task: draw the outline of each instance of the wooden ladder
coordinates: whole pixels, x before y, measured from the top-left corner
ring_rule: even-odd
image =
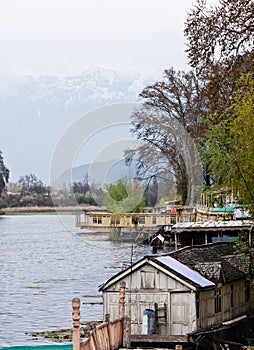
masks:
[[[167,325],[167,307],[166,303],[162,303],[160,304],[156,303],[154,304],[155,308],[155,331],[157,334],[160,333],[160,328]]]

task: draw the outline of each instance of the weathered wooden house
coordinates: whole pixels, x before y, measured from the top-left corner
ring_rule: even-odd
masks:
[[[243,257],[234,254],[232,243],[219,243],[186,247],[165,255],[156,255],[146,256],[110,278],[99,289],[103,295],[104,314],[110,314],[111,319],[117,318],[119,313],[119,290],[122,282],[126,283],[126,299],[125,312],[131,319],[131,335],[150,334],[171,337],[182,337],[182,341],[186,341],[190,334],[195,342],[195,333],[228,324],[233,324],[235,320],[246,317],[253,305],[253,295],[248,277],[249,273],[249,260],[247,256]]]

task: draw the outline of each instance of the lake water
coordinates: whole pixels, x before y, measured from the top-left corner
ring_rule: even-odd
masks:
[[[32,339],[30,332],[72,327],[72,311],[71,302],[74,297],[81,298],[81,322],[102,320],[102,305],[96,303],[102,301],[97,287],[114,274],[119,272],[124,261],[134,261],[150,253],[150,249],[128,243],[111,242],[104,236],[87,233],[75,227],[74,216],[68,215],[25,215],[23,216],[8,216],[0,217],[0,347],[27,345],[42,345],[46,341]]]

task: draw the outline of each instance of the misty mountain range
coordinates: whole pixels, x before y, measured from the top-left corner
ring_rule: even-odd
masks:
[[[19,177],[32,172],[47,183],[48,179],[50,160],[56,144],[63,132],[80,116],[96,108],[110,104],[129,102],[136,102],[138,95],[144,87],[154,82],[154,78],[132,73],[120,73],[110,70],[98,69],[86,71],[78,76],[59,77],[47,75],[37,77],[27,76],[12,83],[4,93],[0,93],[0,103],[1,129],[5,132],[1,132],[0,148],[3,152],[6,163],[10,170],[11,176],[11,181],[17,181]],[[84,158],[84,164],[88,163]]]
[[[81,182],[86,181],[93,182],[98,185],[102,185],[102,187],[110,183],[116,183],[120,179],[126,180],[124,179],[130,180],[135,177],[135,163],[127,167],[123,159],[119,160],[113,159],[108,161],[102,162],[97,162],[93,164],[86,164],[69,169],[65,171],[62,175],[53,185],[53,187],[61,187],[63,184],[68,185],[75,182]]]
[[[11,88],[12,93],[5,99],[1,98],[1,102],[8,104],[11,100],[34,108],[33,113],[40,118],[45,117],[52,111],[58,111],[69,116],[78,117],[76,116],[88,111],[92,108],[96,108],[111,103],[136,101],[138,95],[142,90],[151,80],[144,76],[133,73],[126,74],[104,69],[96,69],[87,71],[78,76],[73,76],[59,77],[48,75],[43,75],[36,78],[31,76],[26,76],[18,83]]]

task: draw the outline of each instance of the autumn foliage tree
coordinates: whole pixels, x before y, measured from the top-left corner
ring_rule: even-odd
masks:
[[[228,62],[229,67],[235,63],[239,62],[240,57],[247,55],[253,51],[254,27],[253,17],[254,9],[254,4],[252,0],[220,0],[213,6],[206,0],[197,0],[188,15],[185,25],[185,35],[187,39],[187,54],[189,59],[190,65],[199,72],[206,72],[219,62]]]
[[[254,106],[254,83],[253,74],[249,73],[241,78],[238,82],[238,88],[235,92],[231,106],[220,116],[220,121],[211,128],[206,135],[206,146],[204,154],[207,158],[210,164],[210,170],[213,175],[213,182],[219,186],[227,186],[233,188],[241,193],[241,201],[248,204],[249,208],[254,214],[254,181],[253,177],[254,169],[254,160],[253,156],[254,152],[254,118],[253,114]]]
[[[190,11],[186,19],[184,32],[187,39],[187,53],[190,64],[198,75],[203,77],[206,81],[206,108],[212,112],[218,112],[217,117],[221,115],[225,109],[231,105],[232,99],[237,87],[237,82],[241,76],[253,71],[254,67],[254,54],[253,50],[254,30],[254,4],[252,0],[220,0],[214,5],[209,5],[209,1],[205,0],[197,0],[195,4]],[[215,119],[214,124],[219,120]]]
[[[253,123],[254,119],[253,114],[249,108],[253,108],[251,95],[254,66],[254,53],[253,49],[254,29],[254,4],[252,0],[220,0],[214,5],[209,5],[207,0],[197,0],[190,12],[185,23],[185,35],[188,42],[187,51],[189,62],[199,77],[203,77],[206,81],[204,91],[207,114],[206,119],[207,132],[203,134],[202,141],[206,147],[201,148],[203,160],[209,167],[213,186],[236,188],[240,189],[242,194],[242,200],[250,205],[253,201],[253,195],[254,185],[251,179],[252,161],[250,156],[252,148]]]

